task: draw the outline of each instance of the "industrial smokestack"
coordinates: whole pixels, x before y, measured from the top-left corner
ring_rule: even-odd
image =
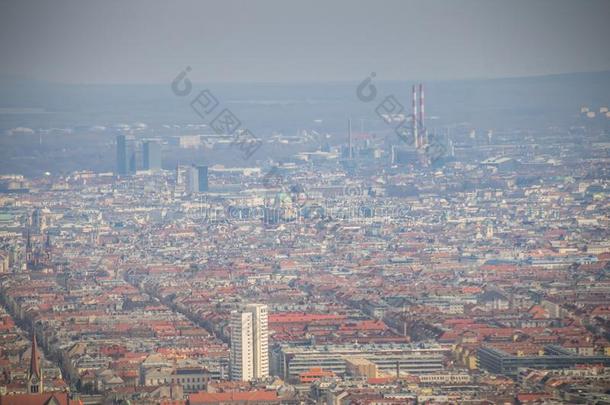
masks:
[[[420,147],[419,140],[418,129],[418,125],[417,102],[417,98],[416,87],[414,84],[412,87],[412,127],[415,144],[415,147],[418,148]]]
[[[418,119],[420,137],[421,137],[420,145],[424,145],[428,141],[425,139],[426,135],[425,125],[424,118],[425,120],[424,109],[424,91],[423,84],[419,83],[419,102],[420,106],[419,111],[419,121]]]
[[[351,123],[351,119],[348,119],[348,159],[352,160],[352,142]]]

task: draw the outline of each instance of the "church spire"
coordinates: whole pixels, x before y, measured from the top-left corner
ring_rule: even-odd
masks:
[[[26,261],[29,267],[32,256],[32,246],[31,235],[29,227],[28,227],[27,231],[26,244]]]
[[[34,331],[32,339],[32,346],[31,351],[30,366],[28,372],[28,393],[43,393],[42,375],[40,366],[39,362],[38,351],[36,336]]]

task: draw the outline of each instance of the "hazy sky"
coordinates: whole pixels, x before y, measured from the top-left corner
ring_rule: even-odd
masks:
[[[0,75],[74,83],[169,83],[186,64],[193,67],[192,78],[197,81],[288,81],[359,80],[373,70],[383,79],[441,79],[516,76],[610,69],[610,0],[518,0],[332,1],[246,0],[242,1],[80,0],[0,0]]]

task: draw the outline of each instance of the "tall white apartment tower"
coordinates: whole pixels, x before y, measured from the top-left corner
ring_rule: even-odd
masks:
[[[268,331],[268,313],[267,306],[262,304],[248,304],[243,311],[232,311],[231,316],[231,357],[230,361],[231,371],[231,379],[236,380],[248,381],[254,379],[266,378],[269,374]]]
[[[230,323],[231,329],[230,367],[230,374],[232,380],[248,381],[254,379],[253,370],[254,372],[253,355],[253,327],[252,314],[248,312],[232,311]]]
[[[254,378],[258,379],[262,379],[269,376],[269,360],[268,337],[268,309],[266,305],[262,304],[250,304],[246,306],[246,311],[252,315],[253,327],[253,370]]]

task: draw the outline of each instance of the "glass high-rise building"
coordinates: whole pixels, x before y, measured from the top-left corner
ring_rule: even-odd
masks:
[[[208,190],[208,167],[206,166],[197,166],[198,176],[198,191],[201,192],[207,192]]]
[[[187,175],[187,191],[190,193],[200,193],[208,191],[208,166],[196,166],[194,165],[189,168]]]
[[[143,166],[144,170],[161,170],[161,161],[162,157],[161,152],[161,146],[159,142],[155,140],[148,140],[143,143]]]
[[[125,135],[117,135],[116,140],[116,146],[117,174],[120,175],[125,175],[135,173],[136,169],[136,157],[135,142],[133,138]]]

